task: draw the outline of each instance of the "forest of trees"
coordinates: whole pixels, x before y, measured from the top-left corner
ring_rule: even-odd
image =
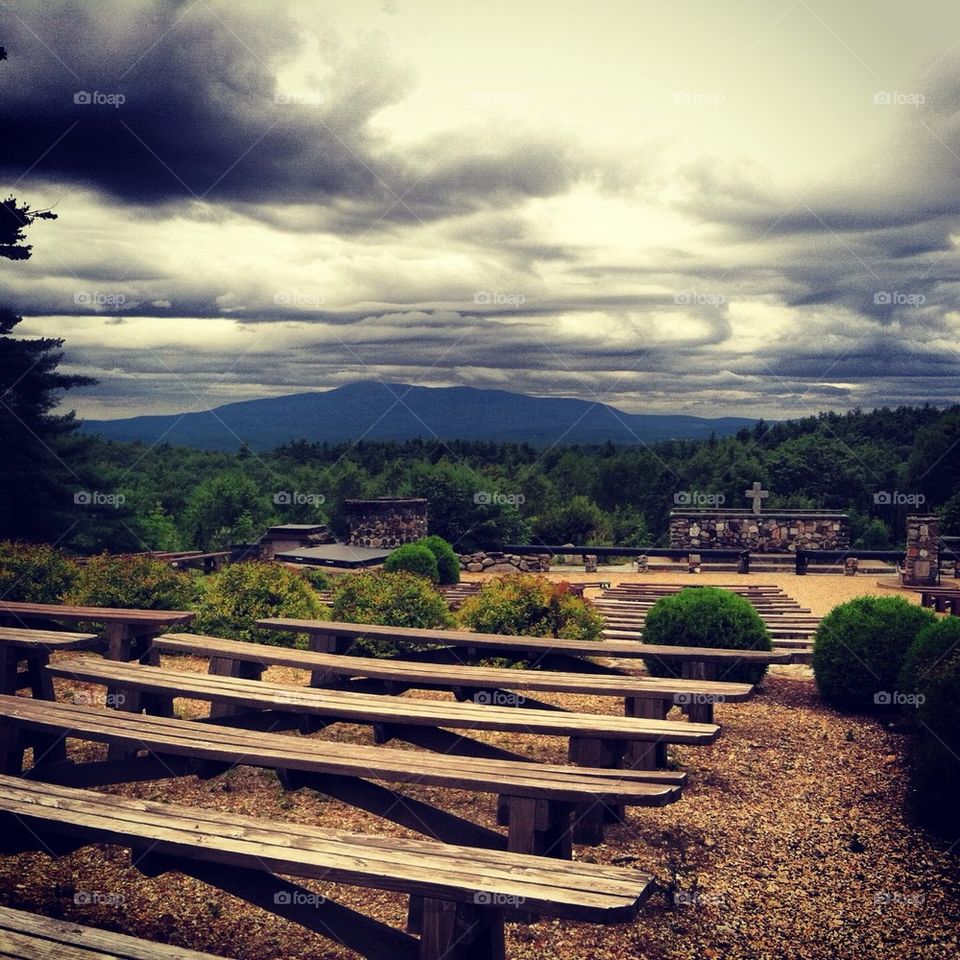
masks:
[[[745,507],[743,490],[756,479],[773,493],[764,508],[823,508],[849,512],[856,546],[876,549],[902,547],[905,514],[929,509],[945,515],[944,532],[960,532],[960,407],[943,411],[929,406],[834,414],[754,427],[733,437],[703,441],[671,441],[648,446],[574,446],[539,449],[523,444],[424,441],[329,444],[292,443],[260,456],[245,448],[232,455],[164,445],[151,447],[70,436],[70,456],[77,476],[87,477],[86,497],[69,496],[70,529],[61,541],[76,551],[217,548],[258,538],[267,525],[280,522],[327,522],[340,533],[343,499],[384,495],[413,495],[429,497],[431,531],[447,538],[460,552],[510,542],[600,544],[639,546],[665,544],[669,512],[682,494],[723,495],[726,506]],[[875,494],[899,494],[900,503],[876,503]]]

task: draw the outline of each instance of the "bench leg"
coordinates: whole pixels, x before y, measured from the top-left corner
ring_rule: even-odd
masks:
[[[684,679],[707,681],[713,681],[716,676],[715,664],[702,661],[684,662],[682,675]],[[712,702],[692,702],[684,706],[684,711],[691,722],[700,723],[713,723],[714,709]]]
[[[17,727],[9,723],[0,726],[0,773],[5,775],[20,776],[23,770],[24,750],[21,732]]]
[[[211,657],[208,671],[210,675],[247,679],[260,680],[265,669],[265,665],[231,658]],[[251,708],[243,708],[229,703],[213,702],[210,707],[209,715],[211,719],[233,715],[260,712]]]
[[[352,638],[338,635],[318,634],[310,634],[308,647],[311,651],[336,654],[346,653],[353,642]],[[325,687],[340,681],[341,675],[332,671],[320,669],[311,672],[310,687]]]
[[[572,805],[534,798],[506,796],[510,812],[509,819],[508,850],[513,852],[564,859],[572,859],[571,821]]]
[[[667,764],[667,743],[659,741],[632,741],[627,744],[624,756],[624,766],[629,769],[648,770],[664,769]],[[625,701],[625,715],[639,718],[661,720],[665,719],[670,709],[670,701],[632,697],[627,697]]]
[[[420,947],[420,960],[504,960],[505,954],[502,910],[491,906],[484,899],[485,893],[477,892],[478,904],[474,905],[424,898]]]
[[[601,802],[576,804],[574,810],[573,842],[591,845],[597,845],[603,842],[605,821],[618,822],[623,819],[623,806],[618,804],[606,804]],[[620,765],[623,747],[621,743],[590,738],[570,737],[569,758],[571,763],[581,766],[615,768]]]
[[[18,686],[18,673],[20,652],[11,647],[0,646],[0,694],[11,696],[16,695]]]

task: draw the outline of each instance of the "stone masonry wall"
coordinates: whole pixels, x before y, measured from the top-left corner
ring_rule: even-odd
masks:
[[[780,515],[773,513],[756,515],[749,512],[727,514],[672,511],[670,518],[670,547],[678,549],[746,549],[762,553],[793,553],[798,549],[815,550],[846,550],[850,543],[850,527],[848,518],[841,514],[811,514]]]
[[[526,572],[549,572],[552,557],[548,554],[525,556],[516,555],[499,552],[476,552],[478,553],[459,555],[461,569],[470,572],[508,573],[521,571]]]
[[[347,541],[348,545],[378,548],[392,548],[421,539],[428,534],[427,500],[420,498],[380,498],[376,500],[345,500],[344,509],[349,531]]]

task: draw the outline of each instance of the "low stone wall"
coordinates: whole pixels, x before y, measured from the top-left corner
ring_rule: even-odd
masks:
[[[462,570],[469,572],[510,573],[523,572],[549,572],[552,558],[550,554],[523,556],[498,552],[480,552],[476,553],[460,555],[460,566]]]
[[[687,511],[672,511],[670,517],[670,547],[676,549],[745,549],[761,553],[792,553],[798,549],[815,550],[846,550],[850,543],[850,528],[848,516],[841,514],[781,514],[773,513],[756,515],[747,511],[730,513]]]

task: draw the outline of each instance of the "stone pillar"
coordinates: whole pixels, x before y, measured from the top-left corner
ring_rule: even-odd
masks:
[[[596,555],[588,555],[590,554],[584,556],[585,562],[585,573],[593,573],[597,572],[598,563],[598,559]]]
[[[939,538],[939,518],[934,515],[915,515],[907,517],[907,533],[906,556],[902,579],[903,584],[909,586],[932,586],[938,582]]]
[[[844,572],[846,576],[855,576],[858,569],[858,558],[848,557],[845,561],[845,565]]]

